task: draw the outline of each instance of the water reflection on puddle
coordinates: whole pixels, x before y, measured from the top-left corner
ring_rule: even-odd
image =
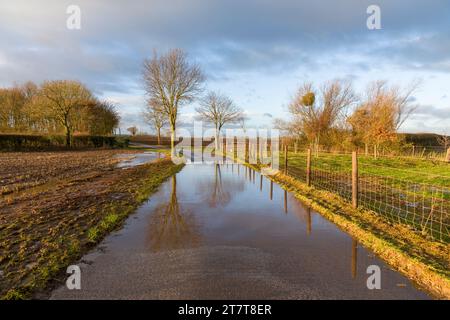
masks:
[[[127,220],[124,228],[110,235],[101,244],[102,251],[96,250],[83,257],[82,262],[83,290],[66,290],[64,285],[53,293],[53,298],[170,299],[415,299],[428,298],[426,294],[418,290],[403,276],[391,270],[381,261],[334,225],[301,203],[293,196],[260,174],[244,166],[235,164],[215,165],[189,164],[183,170],[163,183],[157,192]],[[366,283],[368,278],[367,267],[375,264],[381,268],[381,290],[369,290]]]
[[[371,253],[334,225],[304,205],[293,196],[257,172],[239,164],[222,165],[188,165],[179,173],[161,186],[160,190],[145,204],[129,222],[124,230],[108,242],[109,249],[154,253],[210,247],[254,248],[265,255],[264,261],[254,260],[254,264],[262,263],[269,273],[300,287],[305,286],[326,292],[324,297],[343,298],[426,298],[425,294],[415,289],[407,279],[393,271]],[[382,269],[382,290],[368,290],[366,284],[367,277],[366,268],[374,263]],[[213,250],[208,257],[201,256],[205,271],[215,258]],[[245,251],[236,250],[232,256],[241,262]],[[234,270],[230,260],[230,265],[222,267]],[[263,266],[255,267],[254,273]],[[222,254],[217,250],[217,259]]]
[[[117,158],[122,159],[117,165],[118,168],[128,168],[145,164],[164,157],[164,154],[158,152],[154,152],[150,151],[146,152],[134,154],[120,154],[116,156]]]

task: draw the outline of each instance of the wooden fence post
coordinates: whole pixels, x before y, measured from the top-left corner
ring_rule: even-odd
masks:
[[[294,145],[294,153],[297,154],[297,142],[295,142]]]
[[[306,182],[309,187],[311,184],[311,150],[312,149],[308,148],[307,152],[307,156],[306,173]]]
[[[287,175],[288,173],[288,147],[289,146],[285,145],[284,153],[285,159],[285,165],[284,174]]]
[[[246,137],[245,140],[245,152],[244,159],[245,157],[244,161],[245,163],[249,163],[249,142]]]
[[[222,144],[223,161],[225,163],[227,159],[226,160],[227,155],[227,151],[226,147],[227,149],[226,137],[224,138],[222,138],[223,143]]]
[[[352,204],[354,208],[358,208],[358,169],[357,152],[355,151],[353,152],[352,153]]]
[[[260,162],[260,147],[259,136],[257,136],[256,139],[256,164],[259,164]]]
[[[273,155],[272,144],[272,140],[270,143],[270,147],[269,145],[270,149],[271,163],[271,169],[273,169]]]
[[[448,162],[450,162],[450,146],[447,150],[445,161]]]

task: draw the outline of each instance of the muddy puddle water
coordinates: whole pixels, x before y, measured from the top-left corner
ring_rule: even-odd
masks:
[[[146,152],[134,154],[121,154],[117,156],[121,160],[117,165],[118,168],[127,168],[142,165],[164,157],[164,155],[158,152],[154,152],[150,151]]]
[[[409,280],[393,270],[333,224],[305,206],[291,195],[258,173],[237,164],[222,165],[186,165],[182,171],[164,183],[160,188],[127,222],[123,229],[112,234],[94,250],[80,261],[82,273],[82,289],[70,291],[62,287],[53,292],[52,298],[171,299],[420,299],[429,298],[426,294],[415,288]],[[368,289],[367,280],[370,275],[366,271],[371,264],[380,267],[380,289]]]

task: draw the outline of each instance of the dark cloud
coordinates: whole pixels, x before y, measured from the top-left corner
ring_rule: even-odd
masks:
[[[21,0],[2,4],[0,41],[4,44],[0,52],[7,61],[7,65],[1,65],[0,83],[5,84],[16,81],[66,77],[83,79],[99,90],[126,90],[123,82],[139,81],[142,59],[150,54],[154,48],[183,47],[204,64],[208,74],[217,79],[225,79],[227,73],[240,71],[271,72],[289,71],[300,65],[308,65],[312,70],[321,66],[320,59],[333,59],[336,53],[356,50],[369,56],[366,61],[354,63],[354,67],[367,70],[374,56],[388,56],[389,60],[412,67],[427,67],[450,71],[448,63],[450,21],[448,17],[450,6],[448,2],[438,0],[416,3],[404,0],[390,1],[377,1],[382,10],[383,31],[368,31],[365,25],[367,16],[365,8],[373,2],[368,0],[316,1],[297,0],[271,1],[267,0],[229,1],[190,0],[118,1],[78,1],[82,11],[82,31],[70,31],[65,28],[65,9],[73,1],[41,1],[33,3]],[[418,38],[412,42],[406,39],[416,34]]]
[[[210,82],[232,82],[236,73],[251,73],[263,77],[290,74],[299,68],[308,75],[319,72],[325,73],[336,66],[344,66],[349,79],[359,80],[361,74],[382,68],[450,73],[450,3],[445,0],[414,1],[404,0],[377,0],[376,4],[381,7],[382,30],[370,31],[366,28],[366,10],[373,0],[282,0],[278,1],[268,0],[162,0],[142,1],[78,0],[82,15],[82,29],[75,31],[66,30],[66,7],[74,2],[70,0],[11,1],[0,0],[0,87],[30,80],[38,82],[47,79],[69,78],[83,81],[98,94],[134,94],[141,94],[141,70],[143,59],[151,55],[154,48],[163,51],[173,47],[182,47],[202,66]],[[253,93],[247,98],[255,100],[260,95]],[[297,79],[304,75],[296,75]]]

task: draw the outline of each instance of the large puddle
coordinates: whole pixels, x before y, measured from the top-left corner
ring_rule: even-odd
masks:
[[[145,164],[153,161],[157,159],[164,158],[164,154],[157,152],[148,151],[148,152],[139,153],[133,154],[120,154],[116,156],[117,158],[121,160],[117,165],[118,168],[128,168]]]
[[[105,239],[98,249],[85,256],[82,261],[82,290],[68,290],[62,287],[53,292],[53,298],[220,299],[417,299],[428,298],[426,294],[415,288],[408,279],[394,271],[333,224],[305,206],[291,195],[259,174],[241,165],[188,165],[179,173],[164,183],[156,193],[127,222],[124,228]],[[366,271],[373,264],[381,269],[381,289],[368,289],[367,280],[370,275]]]

